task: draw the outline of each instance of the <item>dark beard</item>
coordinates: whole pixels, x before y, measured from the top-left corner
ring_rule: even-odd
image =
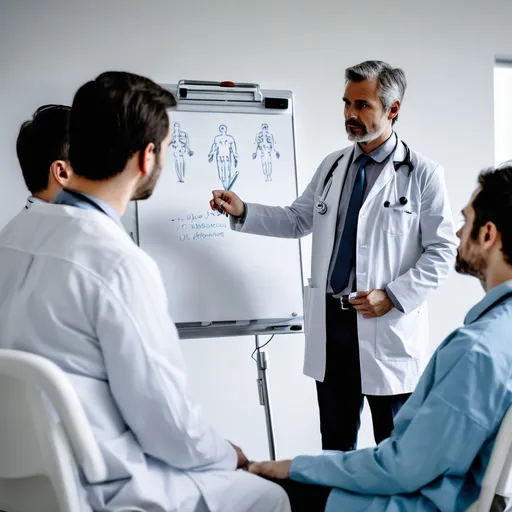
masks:
[[[484,266],[483,262],[480,258],[473,264],[471,264],[460,256],[459,251],[456,258],[455,269],[458,273],[465,275],[469,275],[477,278],[482,281],[485,277],[484,272]]]
[[[161,170],[161,166],[157,166],[153,172],[148,178],[146,182],[142,183],[139,187],[135,192],[131,200],[145,200],[149,198],[152,194],[160,176]]]

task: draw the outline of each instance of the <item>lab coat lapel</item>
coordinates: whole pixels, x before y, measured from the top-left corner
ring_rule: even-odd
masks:
[[[352,159],[353,149],[349,147],[343,154],[343,158],[339,160],[337,168],[333,175],[333,181],[328,196],[330,196],[329,203],[329,208],[327,218],[325,224],[325,231],[330,241],[330,247],[327,252],[330,254],[335,240],[340,200],[344,185],[346,176]]]
[[[350,147],[343,151],[343,157],[338,161],[338,165],[333,174],[332,183],[326,198],[328,208],[325,215],[317,215],[317,221],[313,235],[312,276],[315,286],[325,286],[327,280],[327,276],[336,236],[339,206],[340,199],[345,180],[351,161],[352,148]],[[330,165],[326,170],[324,176],[326,176]],[[321,187],[318,194],[322,193]]]

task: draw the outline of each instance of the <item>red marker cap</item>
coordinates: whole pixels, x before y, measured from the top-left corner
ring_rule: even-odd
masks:
[[[220,86],[223,87],[234,87],[234,82],[230,81],[222,81],[221,83],[220,81]]]

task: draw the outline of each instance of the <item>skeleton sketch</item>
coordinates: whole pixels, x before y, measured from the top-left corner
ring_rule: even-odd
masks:
[[[238,175],[238,172],[232,174],[232,169],[237,167],[238,161],[238,154],[235,140],[233,136],[227,134],[227,126],[223,124],[219,126],[220,135],[215,136],[212,146],[208,155],[208,161],[211,163],[214,157],[216,158],[218,176],[225,190],[229,190]]]
[[[180,123],[174,122],[171,145],[175,166],[175,170],[179,183],[184,183],[185,179],[185,172],[186,166],[185,159],[185,155],[192,156],[193,152],[190,148],[188,134],[180,129]]]
[[[272,152],[275,153],[276,158],[280,158],[280,153],[275,149],[276,143],[273,134],[268,131],[268,124],[262,124],[261,131],[257,134],[255,139],[256,149],[252,156],[254,160],[257,156],[259,151],[260,155],[263,174],[266,182],[272,181]]]

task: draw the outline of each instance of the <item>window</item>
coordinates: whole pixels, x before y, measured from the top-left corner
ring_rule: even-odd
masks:
[[[507,160],[512,160],[512,60],[510,61],[497,61],[494,72],[494,115],[495,137],[495,163],[497,165]]]

